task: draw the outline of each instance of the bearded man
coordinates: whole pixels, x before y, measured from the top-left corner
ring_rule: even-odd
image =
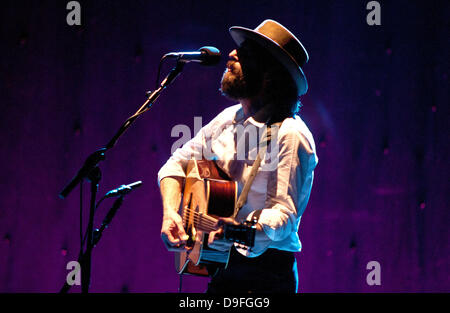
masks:
[[[186,163],[192,156],[204,158],[203,151],[209,150],[207,158],[214,161],[220,170],[242,187],[248,179],[255,160],[235,158],[238,154],[237,147],[242,146],[238,128],[250,126],[261,128],[272,125],[278,125],[276,134],[272,133],[271,142],[276,145],[276,155],[270,158],[264,157],[258,166],[245,202],[234,218],[221,218],[216,226],[216,230],[209,234],[208,246],[218,250],[231,249],[228,265],[213,274],[207,292],[214,293],[296,292],[298,285],[297,265],[294,253],[299,252],[301,248],[298,232],[301,217],[309,200],[315,168],[318,161],[313,136],[298,114],[300,105],[299,97],[307,92],[307,81],[302,69],[309,57],[302,43],[284,26],[273,20],[265,20],[254,30],[242,27],[231,27],[229,31],[238,48],[231,52],[221,82],[221,90],[223,95],[240,103],[227,108],[219,114],[192,139],[174,152],[158,174],[164,212],[161,233],[162,240],[170,251],[183,251],[188,238],[178,211],[181,199],[183,181],[186,176]],[[233,224],[246,220],[257,221],[254,247],[248,250],[240,249],[236,243],[226,241],[223,237],[224,224]],[[244,155],[248,156],[259,147],[245,144],[246,150]],[[275,157],[276,167],[271,166]]]

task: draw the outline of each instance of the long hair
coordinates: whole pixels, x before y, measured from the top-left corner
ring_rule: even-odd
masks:
[[[298,90],[295,82],[285,67],[271,55],[265,52],[261,60],[264,73],[263,81],[262,100],[264,104],[268,104],[271,109],[273,117],[279,120],[281,120],[287,117],[291,117],[298,113],[302,105],[298,94]]]

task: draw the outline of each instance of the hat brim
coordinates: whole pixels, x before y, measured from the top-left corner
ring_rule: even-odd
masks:
[[[229,30],[231,36],[239,47],[245,40],[249,39],[254,41],[260,45],[268,50],[272,55],[284,65],[297,85],[299,95],[302,95],[306,93],[308,88],[308,84],[306,78],[303,71],[295,61],[289,54],[289,53],[274,41],[268,37],[262,34],[251,29],[246,28],[237,26],[232,26]]]

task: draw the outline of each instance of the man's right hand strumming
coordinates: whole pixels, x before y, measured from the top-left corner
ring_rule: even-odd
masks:
[[[168,250],[171,251],[185,250],[185,246],[188,239],[189,238],[184,229],[182,220],[181,216],[177,213],[173,211],[169,211],[163,215],[163,221],[161,231],[161,237]]]
[[[182,182],[181,178],[173,177],[166,177],[160,181],[160,187],[164,211],[161,232],[161,237],[165,245],[169,251],[175,251],[186,250],[185,245],[189,237],[186,233],[183,226],[182,218],[177,212],[179,206],[181,201],[181,190]]]

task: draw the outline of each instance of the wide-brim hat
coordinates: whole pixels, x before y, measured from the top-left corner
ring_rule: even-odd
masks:
[[[254,29],[254,30],[238,26],[232,26],[229,30],[231,36],[239,47],[245,40],[252,40],[264,48],[270,53],[287,69],[297,86],[298,94],[302,95],[306,93],[308,88],[308,84],[302,68],[308,61],[309,57],[307,51],[299,40],[284,26],[273,20],[267,19]]]

